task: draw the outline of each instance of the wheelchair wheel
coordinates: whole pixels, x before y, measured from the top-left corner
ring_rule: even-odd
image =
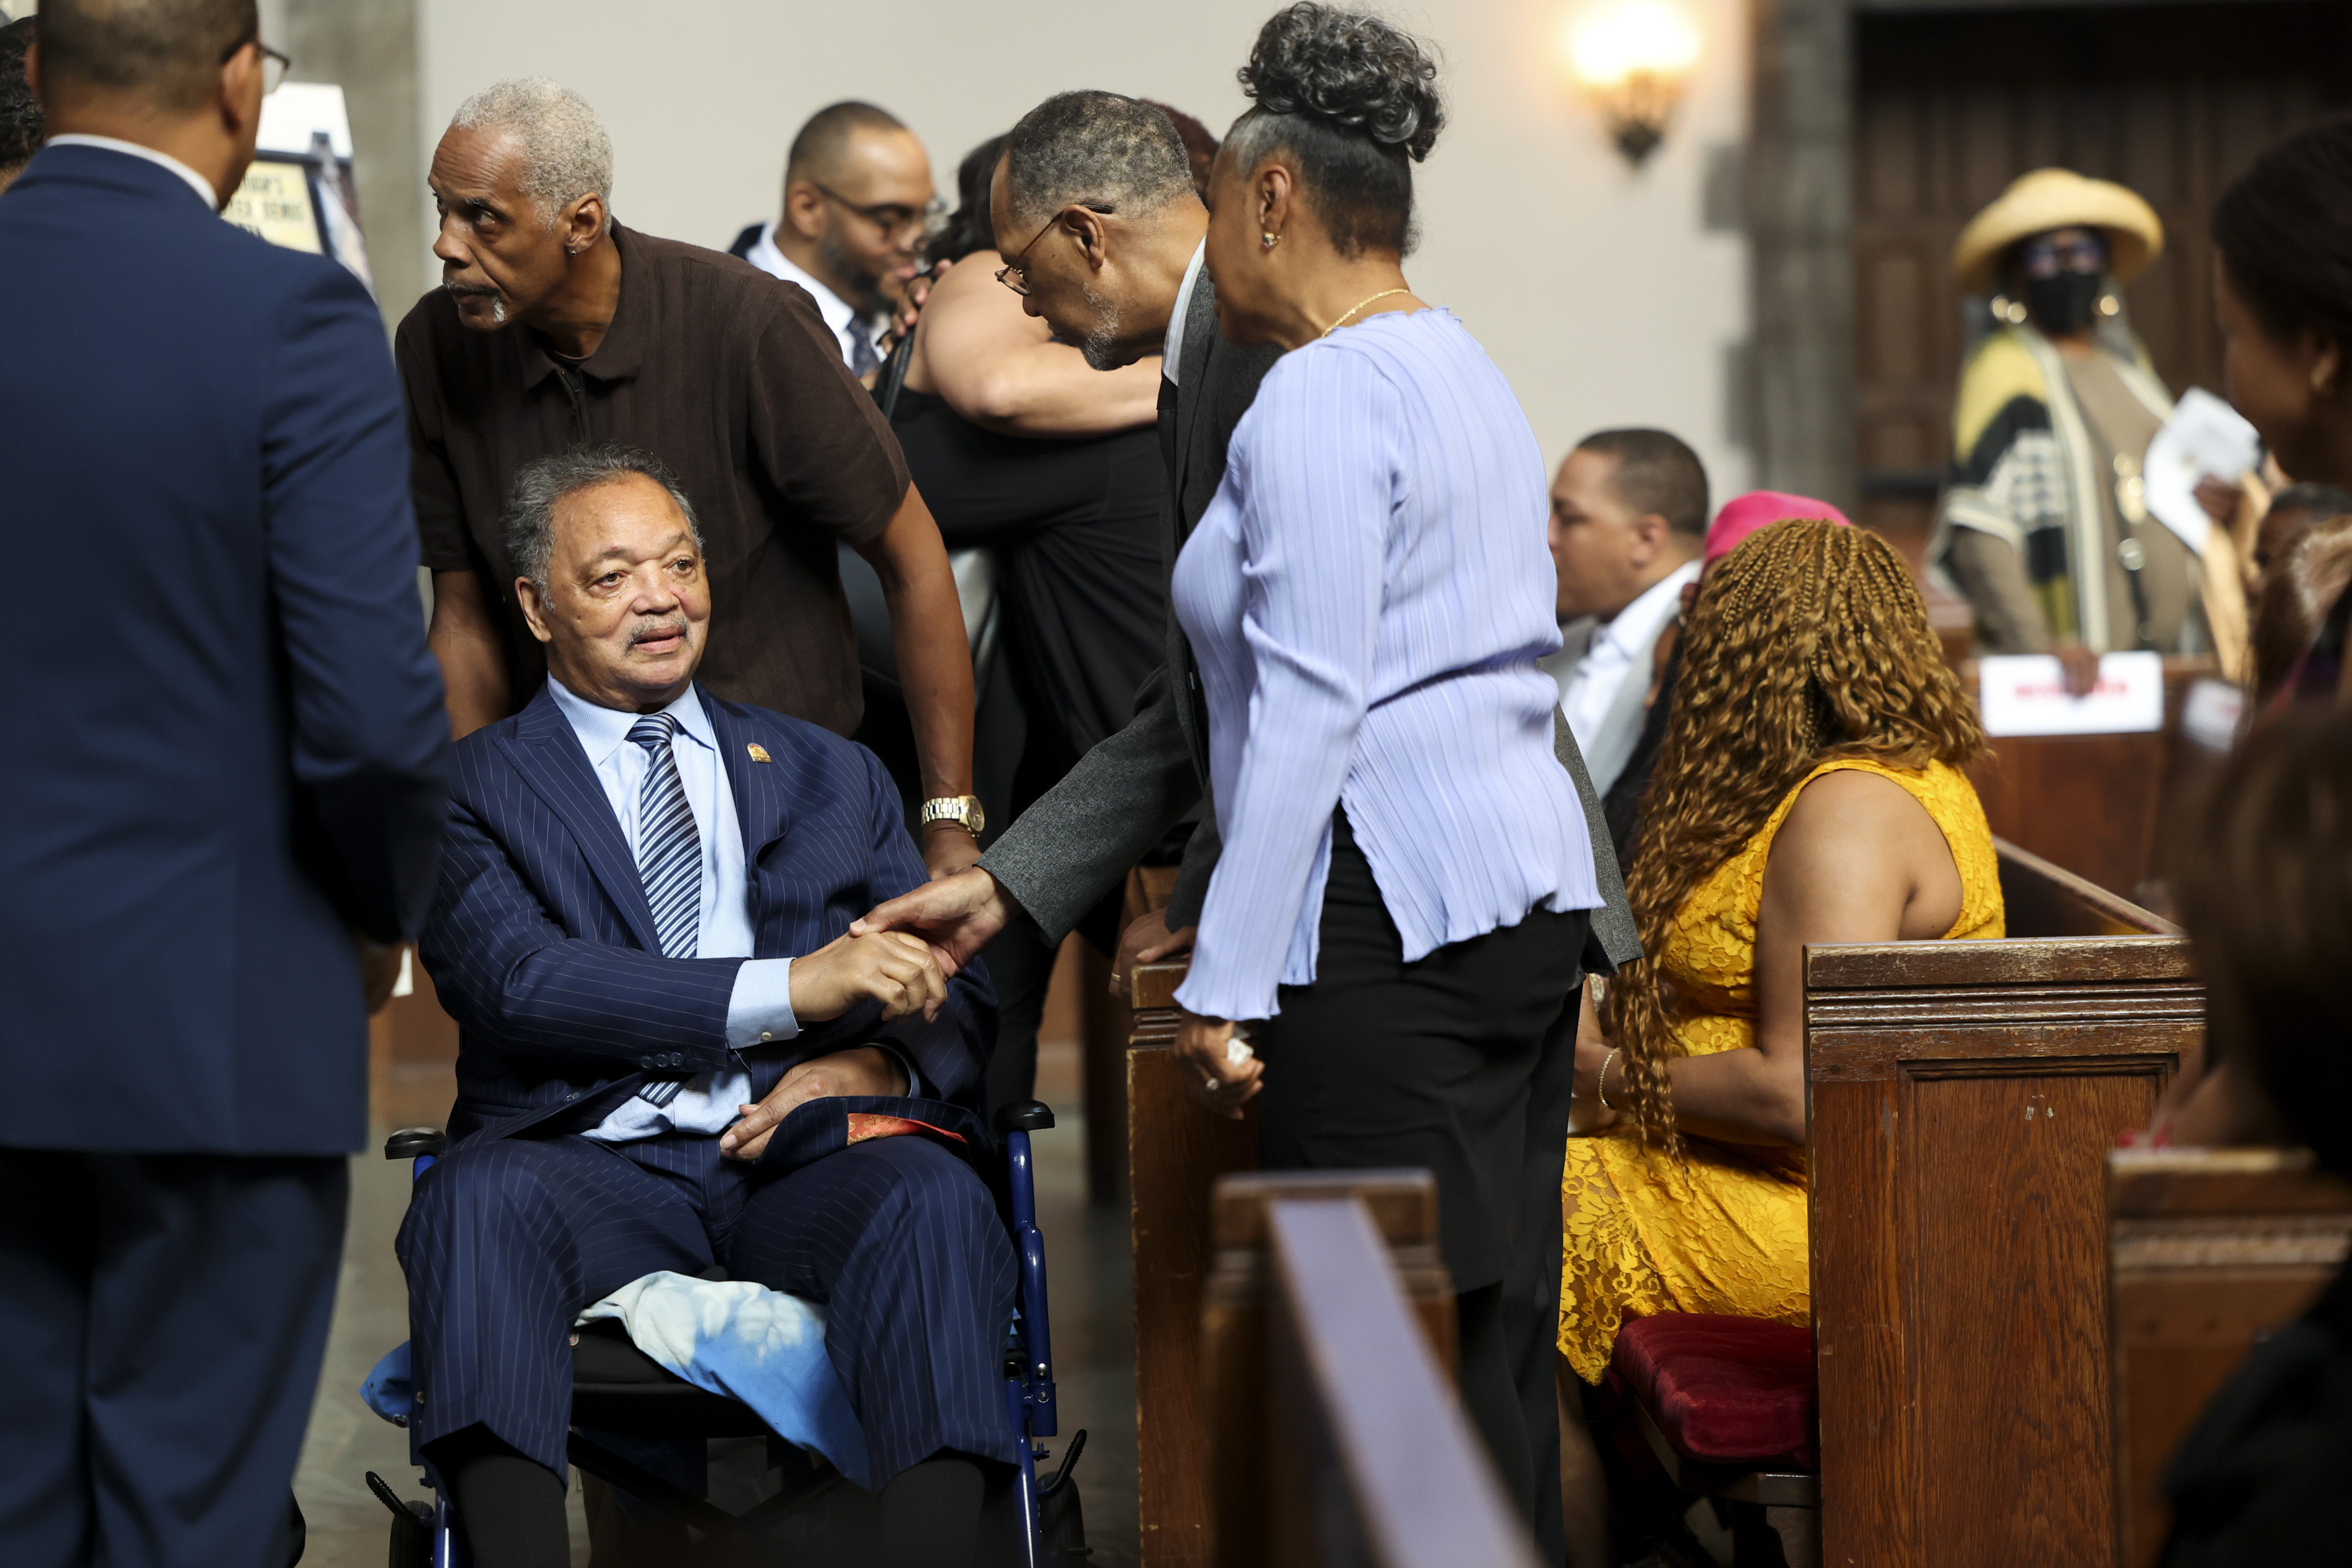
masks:
[[[434,1510],[427,1503],[404,1501],[373,1471],[365,1474],[369,1489],[392,1512],[388,1554],[388,1568],[431,1568]]]
[[[1081,1503],[1075,1477],[1066,1476],[1056,1487],[1040,1496],[1039,1507],[1043,1557],[1042,1563],[1055,1568],[1080,1568],[1091,1555],[1091,1548],[1087,1544]]]

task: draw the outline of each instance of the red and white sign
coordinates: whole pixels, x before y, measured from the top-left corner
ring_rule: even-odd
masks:
[[[2094,689],[2083,697],[2073,696],[2065,689],[2059,660],[2053,656],[1994,656],[1979,659],[1980,709],[1984,731],[1990,737],[2147,732],[2163,730],[2165,701],[2162,658],[2152,650],[2104,654]]]

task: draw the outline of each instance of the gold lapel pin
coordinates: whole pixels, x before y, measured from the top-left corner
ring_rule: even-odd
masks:
[[[762,745],[755,742],[747,745],[748,755],[755,762],[764,763],[772,762],[771,755]]]

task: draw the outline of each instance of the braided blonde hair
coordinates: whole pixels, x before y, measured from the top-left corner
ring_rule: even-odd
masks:
[[[1672,713],[1629,859],[1628,895],[1646,956],[1609,985],[1601,1021],[1623,1057],[1625,1087],[1620,1098],[1645,1140],[1683,1159],[1667,1072],[1675,996],[1657,963],[1672,920],[1686,898],[1759,829],[1783,797],[1821,762],[1853,756],[1915,771],[1936,762],[1964,767],[1986,750],[1980,727],[1927,619],[1924,603],[1901,556],[1874,532],[1814,519],[1780,521],[1752,535],[1713,570],[1687,620]]]

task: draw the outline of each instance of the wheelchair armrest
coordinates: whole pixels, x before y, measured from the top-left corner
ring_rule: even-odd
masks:
[[[1018,1130],[1030,1132],[1051,1129],[1055,1125],[1055,1117],[1049,1107],[1039,1100],[1006,1104],[998,1110],[994,1118],[996,1131],[1004,1133]]]
[[[412,1127],[397,1131],[389,1136],[384,1146],[384,1157],[388,1160],[408,1159],[422,1156],[436,1156],[442,1152],[446,1140],[443,1129],[433,1127]]]

